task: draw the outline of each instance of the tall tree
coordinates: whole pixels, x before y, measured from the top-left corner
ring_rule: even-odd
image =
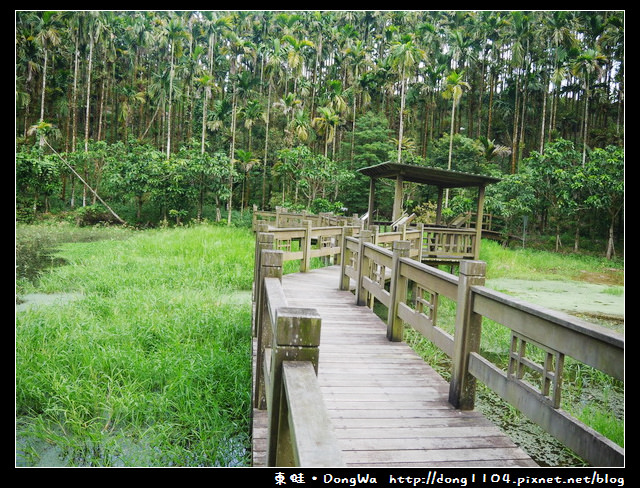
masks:
[[[470,85],[465,81],[463,79],[463,74],[453,71],[446,77],[446,86],[442,96],[448,99],[452,99],[452,105],[449,142],[449,149],[447,169],[452,170],[452,165],[453,140],[455,121],[455,112],[465,89],[469,89]],[[449,189],[446,188],[445,207],[448,203]]]
[[[582,139],[583,142],[582,161],[583,166],[586,161],[586,154],[588,142],[589,99],[591,95],[590,90],[592,77],[600,75],[602,64],[606,61],[605,57],[595,49],[588,49],[580,54],[573,65],[572,72],[583,79],[584,87],[583,97],[584,99],[584,109]]]
[[[176,57],[180,56],[182,52],[182,48],[181,41],[188,38],[189,35],[183,23],[182,18],[176,15],[171,14],[165,28],[165,40],[169,53],[169,80],[168,97],[167,120],[166,149],[166,158],[169,159],[171,152],[172,144],[171,140],[172,136],[172,123],[173,111],[174,89],[175,67]]]
[[[60,44],[61,36],[59,30],[60,26],[58,22],[58,12],[46,11],[40,16],[36,16],[37,21],[37,32],[35,38],[39,46],[42,53],[42,76],[40,114],[40,122],[44,122],[45,112],[45,99],[47,84],[47,73],[50,51]],[[44,136],[40,136],[40,147],[44,147]]]
[[[398,41],[393,41],[389,56],[391,61],[391,66],[398,72],[400,81],[400,106],[398,136],[397,163],[401,162],[403,139],[405,102],[406,92],[406,84],[409,72],[420,60],[424,58],[424,51],[417,46],[414,41],[414,36],[411,34],[404,34]]]

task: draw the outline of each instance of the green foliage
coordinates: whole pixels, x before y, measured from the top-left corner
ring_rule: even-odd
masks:
[[[484,168],[485,160],[483,148],[480,142],[459,134],[454,134],[453,139],[452,165],[451,170],[471,173],[482,174],[487,172]],[[449,144],[450,138],[448,134],[439,139],[435,140],[431,146],[428,155],[428,165],[430,166],[447,169],[449,150]]]
[[[27,147],[16,153],[16,186],[17,194],[24,203],[30,200],[34,213],[40,203],[44,203],[45,211],[48,211],[47,199],[56,191],[60,188],[60,182],[59,177],[61,173],[61,166],[57,158],[51,155],[46,155],[42,149],[36,146]],[[44,198],[41,202],[40,197]]]
[[[323,155],[313,153],[308,146],[297,146],[297,147],[281,150],[278,154],[279,161],[274,167],[274,173],[280,176],[284,189],[291,185],[293,196],[293,205],[304,204],[308,209],[316,199],[322,198],[333,189],[337,187],[349,177],[337,162]]]
[[[29,464],[36,464],[43,453],[38,446],[41,439],[60,453],[59,465],[80,466],[219,466],[248,465],[250,417],[251,365],[251,316],[250,293],[252,279],[253,237],[249,230],[201,225],[130,233],[127,240],[114,240],[111,229],[100,229],[106,239],[92,242],[65,244],[58,255],[71,263],[42,275],[36,290],[44,292],[80,292],[83,298],[64,305],[39,306],[19,312],[16,318],[16,406],[19,442]]]
[[[503,176],[499,182],[488,186],[486,192],[486,212],[500,216],[504,219],[505,225],[505,234],[517,234],[521,228],[524,219],[528,219],[536,212],[536,194],[532,176],[529,171],[524,171],[516,174]]]
[[[391,133],[388,120],[382,113],[366,112],[357,118],[355,133],[352,136],[354,140],[353,143],[354,147],[353,158],[350,165],[355,169],[371,166],[387,161],[389,158],[389,153],[393,151],[394,147],[391,141]],[[350,144],[345,143],[345,149],[350,148]]]
[[[351,144],[344,143],[343,152],[349,155],[344,157],[348,161],[348,168],[352,177],[343,183],[339,197],[350,213],[362,214],[367,211],[368,205],[369,179],[355,170],[389,161],[389,154],[393,153],[394,147],[388,121],[383,114],[372,112],[366,112],[357,119],[355,134],[353,134],[353,152],[351,156]],[[393,192],[391,188],[382,184],[377,190],[382,212],[390,210],[392,206],[387,202],[392,201]]]
[[[585,202],[590,208],[607,210],[613,216],[621,209],[624,203],[624,152],[620,147],[609,146],[605,148],[596,148],[590,153],[586,166],[576,176],[575,186],[586,191],[587,197]]]
[[[126,148],[122,145],[112,145],[113,149],[117,152],[118,156],[107,169],[107,181],[115,195],[124,198],[131,198],[135,199],[139,215],[143,201],[150,191],[151,187],[150,178],[152,174],[153,168],[163,156],[151,146],[130,141]]]
[[[63,164],[65,160],[77,173],[99,175],[102,184],[99,189],[100,193],[115,201],[131,202],[136,208],[136,221],[140,221],[144,203],[149,202],[161,209],[165,219],[170,216],[179,222],[190,214],[201,218],[204,206],[211,201],[218,205],[229,196],[229,179],[238,179],[238,174],[231,165],[228,156],[221,152],[211,154],[204,152],[194,143],[184,145],[170,159],[149,145],[130,140],[128,144],[98,142],[90,144],[88,151],[79,151],[57,155],[48,155],[38,148],[24,148],[16,154],[16,175],[19,197],[17,201],[19,214],[29,214],[25,207],[47,202],[45,198],[60,190],[60,173],[65,172],[71,179],[71,174]],[[75,213],[80,223],[113,222],[112,217],[102,218],[100,207],[91,206],[85,209],[77,209]],[[89,194],[90,202],[95,199]]]
[[[101,224],[116,223],[114,216],[103,206],[100,203],[95,205],[90,205],[78,208],[74,213],[76,224],[80,226],[91,226],[97,224]]]
[[[574,197],[573,175],[580,164],[581,156],[572,142],[560,139],[546,146],[544,153],[535,152],[522,163],[531,171],[532,178],[536,183],[537,195],[542,207],[552,212],[556,219],[564,217],[572,212],[578,203]]]
[[[526,166],[524,160],[558,138],[571,139],[582,154],[624,142],[624,12],[424,11],[304,11],[292,13],[265,11],[18,11],[16,15],[16,65],[17,217],[34,220],[51,211],[69,211],[78,205],[94,204],[96,200],[60,160],[49,161],[58,167],[58,179],[45,177],[46,154],[57,150],[88,184],[132,223],[152,226],[173,216],[181,220],[206,218],[207,208],[215,207],[216,220],[228,204],[230,214],[256,204],[268,211],[268,201],[309,207],[316,197],[343,203],[350,212],[362,214],[367,208],[368,179],[355,172],[360,168],[397,158],[399,143],[401,162],[446,167],[452,143],[452,169],[484,173],[520,173]],[[589,200],[578,196],[589,189],[563,191],[551,212],[542,198],[531,214],[545,229],[556,220],[579,222],[578,233],[608,234],[602,215],[613,209],[589,192]],[[279,152],[306,146],[314,156],[299,174],[281,170]],[[382,218],[389,214],[389,186],[379,185]],[[29,153],[34,145],[45,150],[41,158]],[[26,168],[25,159],[42,167]],[[69,55],[72,45],[82,56]],[[218,156],[232,159],[217,165]]]
[[[325,198],[315,198],[311,203],[310,208],[311,212],[316,214],[323,213],[333,213],[336,215],[341,215],[343,212],[343,204],[340,202],[332,202]]]

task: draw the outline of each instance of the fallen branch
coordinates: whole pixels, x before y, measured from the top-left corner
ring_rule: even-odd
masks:
[[[53,151],[54,154],[58,156],[61,160],[73,173],[96,197],[109,211],[120,223],[125,224],[126,222],[115,213],[97,193],[75,170],[54,148],[50,145],[45,138],[45,142],[49,148]]]

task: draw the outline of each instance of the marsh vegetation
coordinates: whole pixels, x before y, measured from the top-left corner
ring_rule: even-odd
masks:
[[[16,312],[16,464],[22,466],[246,466],[250,464],[251,302],[253,235],[248,228],[202,224],[138,231],[110,227],[82,228],[60,223],[16,227],[17,265],[16,303],[33,294],[73,297],[44,307],[32,302]],[[623,293],[623,263],[592,257],[527,250],[513,250],[485,242],[481,258],[488,262],[488,278],[513,277],[570,280],[599,276],[615,296]],[[624,441],[624,386],[579,365],[567,365],[565,409],[622,445]],[[541,464],[560,466],[581,466],[582,462],[483,388],[479,393],[478,408],[502,427]],[[445,356],[419,337],[407,333],[406,340],[445,377],[449,374]],[[491,343],[484,346],[499,362],[506,348],[504,332],[489,324]],[[440,306],[444,324],[453,313],[453,303]],[[608,319],[609,325],[622,332],[623,319]]]

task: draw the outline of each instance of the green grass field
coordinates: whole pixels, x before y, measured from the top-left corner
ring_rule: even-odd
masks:
[[[251,379],[251,314],[250,293],[252,282],[253,236],[250,230],[202,225],[192,227],[124,233],[104,239],[61,244],[57,255],[68,263],[43,274],[36,286],[19,280],[18,290],[25,294],[35,290],[48,293],[79,292],[82,297],[64,305],[33,307],[16,314],[16,405],[19,465],[62,464],[72,466],[214,466],[247,465],[249,456],[250,391]],[[69,228],[70,233],[83,233]]]
[[[117,228],[79,228],[61,223],[16,228],[17,301],[37,293],[70,298],[51,306],[33,306],[27,300],[16,314],[15,344],[16,362],[16,466],[248,466],[250,462],[251,314],[254,238],[250,229],[206,224],[140,231]],[[535,276],[546,279],[574,279],[598,276],[620,294],[623,289],[624,264],[593,257],[504,248],[486,241],[481,258],[487,262],[487,278]],[[591,370],[569,364],[572,385],[565,399],[573,414],[622,445],[624,436],[623,386],[606,380]],[[497,421],[516,425],[516,433],[527,429],[515,410],[496,405],[487,392],[478,392],[485,399],[479,408],[497,415]],[[407,339],[445,377],[448,373],[445,359],[423,339],[408,334]],[[504,337],[496,330],[485,347],[500,353]],[[450,306],[444,304],[439,309],[446,324]],[[540,440],[540,449],[550,451],[549,445]]]

